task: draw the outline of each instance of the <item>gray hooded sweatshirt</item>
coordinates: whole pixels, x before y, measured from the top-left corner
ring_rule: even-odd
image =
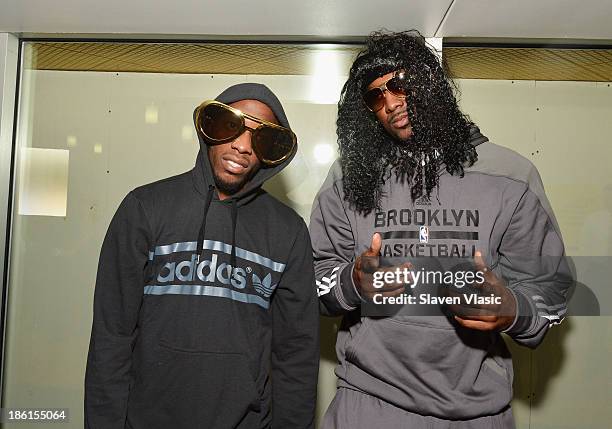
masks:
[[[355,288],[351,275],[355,259],[369,248],[374,232],[380,233],[383,239],[381,256],[401,260],[472,258],[476,250],[480,250],[488,267],[504,280],[517,301],[517,317],[505,332],[518,343],[533,348],[541,342],[549,327],[562,321],[566,311],[566,298],[571,280],[560,231],[545,195],[539,174],[531,162],[509,149],[493,144],[474,127],[472,131],[472,143],[477,149],[478,161],[460,177],[441,172],[438,195],[433,194],[430,200],[411,201],[409,186],[399,181],[391,173],[383,188],[382,207],[366,216],[358,213],[350,207],[344,197],[340,164],[333,165],[313,205],[310,228],[321,313],[328,315],[344,315],[336,345],[338,386],[364,392],[409,412],[451,420],[466,420],[499,413],[510,405],[512,397],[513,368],[510,355],[500,334],[463,328],[442,311],[419,313],[416,306],[388,317],[363,317],[364,302]],[[423,226],[429,227],[426,241],[420,234]]]

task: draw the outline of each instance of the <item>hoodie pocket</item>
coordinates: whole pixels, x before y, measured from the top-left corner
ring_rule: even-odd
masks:
[[[140,374],[136,374],[136,381],[130,394],[130,413],[133,419],[140,421],[143,427],[205,427],[209,428],[224,427],[235,427],[251,412],[259,412],[261,408],[260,396],[257,391],[255,383],[249,370],[246,356],[239,353],[227,353],[181,350],[160,342],[155,361],[143,366]]]
[[[405,318],[398,319],[393,318],[367,319],[365,324],[347,348],[346,360],[350,364],[347,371],[346,381],[356,388],[375,395],[402,408],[422,414],[451,419],[468,419],[484,413],[496,414],[511,401],[511,384],[500,367],[493,368],[484,362],[490,342],[490,336],[476,331],[457,330],[442,318]]]
[[[483,363],[483,370],[487,370],[491,378],[495,380],[503,386],[506,387],[511,386],[512,382],[509,372],[505,367],[502,362],[498,362],[495,357],[491,356],[487,356]]]

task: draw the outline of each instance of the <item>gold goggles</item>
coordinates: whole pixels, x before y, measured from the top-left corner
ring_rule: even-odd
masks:
[[[216,101],[210,100],[202,103],[196,110],[195,122],[197,131],[202,135],[209,144],[221,144],[236,139],[248,129],[251,133],[251,145],[258,159],[263,163],[269,165],[276,165],[286,160],[297,149],[297,136],[289,129],[247,114],[237,109]],[[255,128],[249,127],[245,123],[245,118],[260,124]]]

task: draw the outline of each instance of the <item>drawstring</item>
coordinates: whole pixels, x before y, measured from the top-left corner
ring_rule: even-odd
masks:
[[[196,265],[198,265],[203,256],[204,250],[203,242],[204,242],[205,231],[207,214],[213,197],[214,191],[214,186],[209,185],[208,192],[206,197],[204,210],[202,222],[198,235],[198,239],[196,249],[197,254]]]
[[[196,265],[198,264],[203,257],[204,249],[204,240],[207,214],[214,194],[214,186],[210,185],[208,191],[206,198],[202,222],[198,235],[198,239],[196,247],[197,256]],[[231,208],[232,230],[231,257],[230,265],[232,270],[230,278],[233,278],[234,272],[236,268],[236,253],[235,249],[236,237],[237,213],[238,213],[236,199],[231,199]]]
[[[231,207],[232,229],[231,258],[230,263],[232,270],[230,278],[233,278],[234,272],[236,268],[236,253],[235,249],[236,245],[236,235],[237,215],[238,211],[237,210],[237,204],[236,199],[231,199]]]

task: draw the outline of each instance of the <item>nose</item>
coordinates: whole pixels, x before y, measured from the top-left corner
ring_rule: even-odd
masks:
[[[384,92],[384,98],[385,104],[384,104],[386,112],[391,112],[395,111],[398,107],[402,106],[404,102],[404,99],[396,96],[391,93],[390,91],[386,90]]]
[[[246,128],[243,133],[231,142],[231,147],[237,151],[242,154],[250,155],[252,152],[252,146],[251,141],[252,135],[252,131]]]

